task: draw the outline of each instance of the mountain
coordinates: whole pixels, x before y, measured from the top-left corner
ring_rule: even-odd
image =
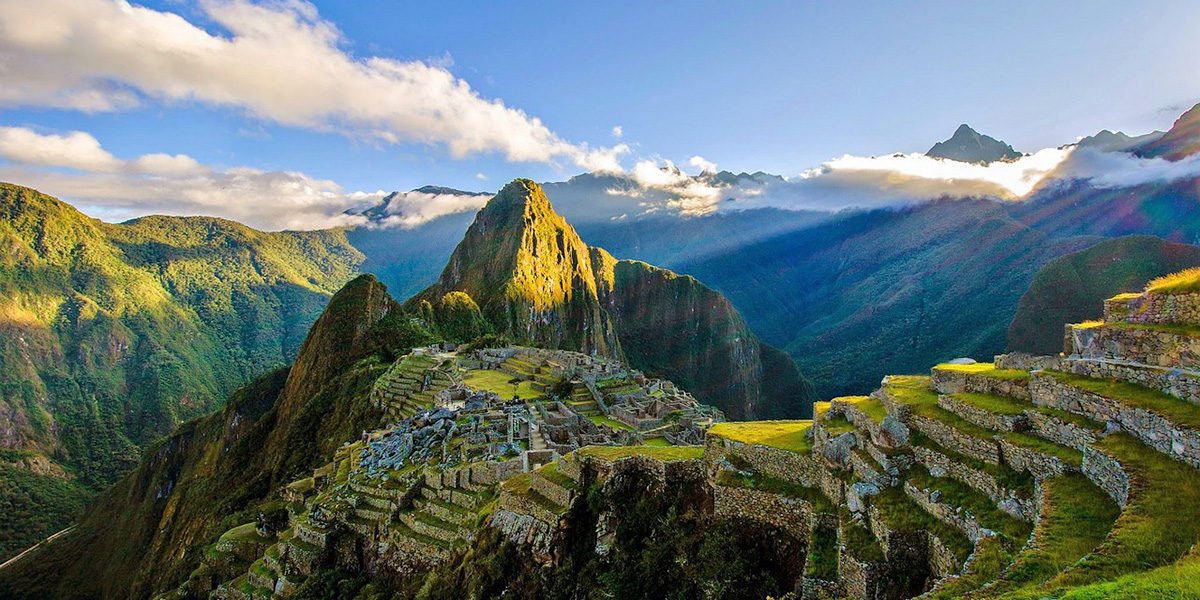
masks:
[[[858,212],[806,229],[683,266],[683,270],[711,283],[738,307],[754,331],[792,356],[823,397],[862,392],[873,387],[886,372],[913,372],[925,365],[958,357],[987,355],[1004,349],[1007,316],[997,321],[987,315],[1011,315],[1034,273],[1051,258],[1094,242],[1090,240],[1057,240],[1014,219],[1003,204],[985,200],[945,200],[902,209]]]
[[[1076,146],[1082,148],[1089,148],[1106,152],[1121,152],[1132,151],[1162,138],[1165,132],[1157,131],[1137,136],[1130,136],[1122,132],[1115,132],[1105,129],[1091,136],[1084,137],[1077,142]]]
[[[150,217],[113,225],[86,217],[68,205],[30,189],[0,183],[0,411],[0,446],[20,455],[4,464],[43,465],[12,476],[35,481],[17,486],[19,498],[37,497],[52,505],[71,506],[136,465],[141,448],[173,430],[179,423],[218,410],[230,392],[268,369],[291,362],[306,330],[332,293],[346,281],[363,258],[340,231],[264,233],[221,219]],[[64,526],[65,520],[54,519],[19,536],[3,536],[0,557]],[[0,501],[7,502],[13,479],[0,482]]]
[[[1193,155],[1200,151],[1200,104],[1197,104],[1178,118],[1167,132],[1161,136],[1137,148],[1135,152],[1138,156],[1152,158],[1156,157],[1174,161]]]
[[[1104,300],[1127,290],[1141,289],[1152,279],[1191,267],[1200,266],[1200,246],[1168,242],[1152,236],[1126,236],[1102,242],[1086,249],[1055,259],[1037,272],[1028,290],[1021,298],[1015,315],[1008,329],[1008,350],[1042,354],[1056,354],[1063,349],[1062,327],[1066,324],[1086,321],[1102,313]]]
[[[411,311],[426,302],[432,311],[451,293],[465,293],[496,330],[521,343],[550,348],[564,348],[627,360],[633,366],[655,376],[668,377],[737,419],[760,415],[802,415],[809,398],[808,387],[789,360],[760,343],[728,300],[694,279],[636,261],[618,260],[600,248],[589,248],[566,220],[557,214],[542,187],[529,180],[517,180],[503,188],[478,214],[436,283],[405,304]]]
[[[1007,144],[991,137],[978,133],[966,124],[961,124],[949,139],[934,144],[926,154],[928,156],[972,163],[987,163],[1018,158],[1023,155]]]
[[[434,339],[400,315],[399,306],[374,277],[363,274],[335,294],[304,341],[294,366],[267,373],[232,395],[224,409],[188,423],[145,451],[140,465],[102,495],[60,547],[0,572],[0,597],[9,597],[3,590],[25,590],[20,597],[86,597],[143,598],[187,576],[200,559],[198,542],[212,541],[227,528],[220,525],[260,505],[269,492],[294,479],[378,420],[379,412],[369,401],[371,385],[398,355]],[[105,556],[120,556],[123,560],[98,560]]]

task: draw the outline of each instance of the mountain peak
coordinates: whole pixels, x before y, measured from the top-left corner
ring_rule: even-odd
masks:
[[[976,131],[964,122],[958,127],[950,138],[942,142],[935,143],[926,154],[927,156],[973,163],[987,163],[1018,158],[1022,155],[1011,146],[1001,141]]]
[[[1200,153],[1200,104],[1197,104],[1180,116],[1165,134],[1139,147],[1135,152],[1140,156],[1149,158],[1160,157],[1169,160],[1178,160],[1194,154]]]

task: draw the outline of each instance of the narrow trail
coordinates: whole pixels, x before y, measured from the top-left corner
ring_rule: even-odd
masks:
[[[13,564],[29,553],[36,549],[42,545],[52,541],[65,534],[73,530],[75,526],[71,526],[49,536],[43,540],[37,543],[11,558],[0,565],[0,570],[1,570]]]

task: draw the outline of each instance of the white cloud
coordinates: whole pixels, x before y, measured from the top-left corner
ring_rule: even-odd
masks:
[[[697,155],[690,158],[688,164],[699,169],[702,174],[713,174],[717,173],[717,164],[707,160],[701,156]]]
[[[405,228],[415,227],[438,217],[458,213],[479,210],[492,196],[480,194],[434,194],[416,191],[410,192],[397,192],[385,198],[386,204],[381,207],[385,217],[376,224],[385,227],[399,226]]]
[[[565,142],[538,119],[497,99],[486,99],[446,69],[445,61],[403,61],[382,57],[355,57],[338,46],[344,41],[334,25],[320,18],[314,5],[297,0],[254,4],[246,0],[205,0],[200,5],[206,16],[228,33],[211,33],[175,14],[129,4],[123,0],[43,0],[39,2],[0,2],[0,106],[60,107],[88,111],[110,111],[130,108],[149,100],[204,103],[238,108],[257,118],[289,126],[333,132],[387,144],[411,142],[444,146],[454,158],[493,151],[512,161],[558,162],[562,159],[589,170],[620,171],[615,159],[629,149],[591,147]]]
[[[623,127],[619,125],[612,127],[611,133],[613,137],[619,139],[623,137]]]
[[[290,171],[264,171],[243,167],[220,170],[202,164],[187,155],[149,154],[125,161],[104,150],[98,140],[88,133],[44,134],[18,127],[0,127],[0,178],[68,199],[89,213],[108,220],[122,220],[147,214],[208,215],[232,219],[262,229],[312,229],[365,223],[365,217],[345,214],[346,210],[365,203],[375,203],[385,195],[383,191],[345,193],[337,183]]]
[[[610,195],[622,195],[635,198],[646,196],[645,191],[655,191],[665,198],[665,205],[685,215],[694,216],[707,214],[716,210],[721,198],[722,186],[713,181],[711,176],[715,174],[715,165],[697,156],[690,161],[690,165],[700,167],[701,172],[697,177],[684,172],[670,160],[659,161],[650,159],[639,161],[634,165],[629,177],[632,187],[620,188],[607,190]],[[656,206],[649,204],[643,214],[655,212]],[[713,170],[706,170],[710,165]]]
[[[481,181],[487,181],[488,179],[487,175],[481,172],[477,172],[474,177],[478,180]]]

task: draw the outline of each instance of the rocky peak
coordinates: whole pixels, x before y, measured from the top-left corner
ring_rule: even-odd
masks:
[[[1022,155],[1011,146],[999,140],[979,133],[964,123],[959,126],[951,137],[945,141],[934,144],[926,154],[928,156],[972,163],[987,163],[1018,158]]]
[[[1140,156],[1149,158],[1158,157],[1170,160],[1178,160],[1200,152],[1200,104],[1197,104],[1178,118],[1167,132],[1159,137],[1141,146],[1136,152]]]

